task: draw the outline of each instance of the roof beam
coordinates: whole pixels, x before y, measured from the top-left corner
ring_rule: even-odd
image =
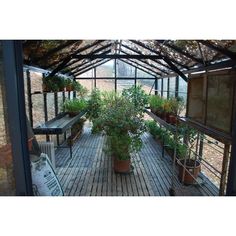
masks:
[[[164,60],[164,57],[170,60],[174,63],[182,67],[183,68],[188,69],[188,68],[187,66],[180,63],[174,59],[172,58],[167,57],[169,56],[163,55],[162,55],[157,51],[151,48],[150,48],[143,43],[139,42],[135,40],[129,40],[132,42],[150,51],[151,52],[152,52],[159,55],[163,57]]]
[[[90,48],[100,44],[102,42],[106,40],[97,40],[91,44],[85,46],[81,48],[80,48],[77,50],[72,54],[63,59],[63,60],[61,63],[62,65],[63,61],[64,61],[69,59],[70,58],[71,60],[71,56],[74,54],[80,53]],[[61,62],[55,62],[53,63],[48,66],[47,66],[46,70],[47,69]]]
[[[139,60],[146,64],[150,66],[155,69],[159,70],[161,72],[169,74],[168,73],[168,72],[159,68],[155,66],[154,65],[142,60]],[[140,52],[134,49],[133,49],[126,45],[122,44],[122,47],[127,48],[129,50],[134,52],[138,54],[142,54]],[[160,64],[157,62],[155,61],[157,60],[153,60],[155,63]],[[164,65],[162,64],[161,64],[162,66]]]
[[[236,60],[236,53],[230,51],[224,48],[216,46],[217,45],[214,45],[208,41],[206,40],[198,40],[200,43],[215,51],[219,52],[224,55],[228,57],[233,60]]]
[[[67,64],[70,60],[76,56],[78,56],[77,53],[79,53],[87,49],[82,49],[84,50],[78,50],[65,60],[55,69],[51,72],[49,76],[53,76],[54,75],[58,72],[63,69],[67,66],[68,66]],[[111,46],[111,42],[110,44],[103,46],[102,47],[94,51],[95,54],[95,51],[98,52],[99,52],[104,49]]]
[[[183,74],[189,74],[198,72],[203,71],[203,72],[206,71],[217,70],[226,68],[231,67],[236,67],[236,62],[232,60],[228,60],[226,61],[222,61],[214,64],[206,65],[208,66],[203,66],[191,69],[182,71]],[[171,77],[178,75],[178,73],[174,72],[175,73],[170,73],[170,74],[166,76],[162,76],[162,78]]]
[[[169,58],[164,58],[164,59],[166,62],[172,69],[174,71],[179,75],[180,75],[187,83],[188,79],[183,72],[182,72],[177,68],[179,67],[177,67],[173,64]]]
[[[70,68],[70,70],[73,74],[74,73],[78,70],[80,70],[80,67],[84,65],[90,64],[91,62],[92,61],[97,59],[95,58],[96,59],[91,59],[88,61],[82,62],[81,64],[77,65],[72,68]],[[111,52],[111,49],[110,49],[106,51],[105,51],[98,55],[106,55]],[[79,62],[81,60],[83,59],[81,59],[76,62]],[[75,70],[74,72],[72,71]]]
[[[92,66],[82,71],[75,74],[74,76],[77,76],[82,74],[94,68],[104,64],[109,61],[112,59],[109,59],[107,60],[103,59],[98,62],[102,62],[100,63],[96,62],[99,63],[95,65],[95,64]]]
[[[79,41],[73,40],[68,40],[67,42],[62,44],[57,47],[52,49],[52,50],[49,51],[41,57],[36,58],[31,62],[35,64],[38,62],[46,59],[53,54],[54,54],[59,51],[60,51],[65,48],[74,44]],[[82,43],[82,40],[79,40],[80,43]]]
[[[155,77],[156,79],[156,75],[151,73],[150,72],[145,70],[146,69],[141,68],[138,66],[136,66],[130,62],[125,61],[127,60],[119,59],[121,61],[131,66],[136,67],[138,67],[136,68],[150,75]]]
[[[171,45],[167,43],[165,43],[165,46],[170,48],[174,50],[178,53],[185,56],[186,57],[200,64],[203,64],[202,60],[198,58],[197,58],[190,54],[181,50],[180,48],[174,45]]]
[[[96,49],[89,54],[95,54],[101,52],[101,51],[110,47],[111,47],[112,43],[111,43],[104,45]],[[70,66],[82,60],[83,59],[79,59],[75,60],[67,64],[69,65],[66,66]]]
[[[139,59],[137,60],[144,59],[161,59],[164,57],[157,55],[129,55],[113,54],[106,55],[96,54],[89,54],[85,55],[74,55],[74,58],[81,59],[86,59],[84,58],[91,59],[101,58],[108,59],[121,59],[119,58],[127,59],[131,58],[132,59]]]
[[[161,74],[153,70],[152,69],[147,67],[143,65],[138,63],[139,62],[133,61],[130,59],[128,59],[129,61],[135,63],[135,64],[144,68],[151,71],[152,72],[160,76],[161,76]],[[127,53],[125,52],[121,50],[122,53]],[[140,60],[138,60],[141,62],[144,62]],[[146,64],[148,64],[150,66],[147,62]]]
[[[97,59],[92,59],[92,60],[86,61],[80,64],[75,66],[72,68],[70,68],[70,72],[72,73],[76,73],[78,69],[79,71],[81,67],[85,65],[90,65],[93,60],[95,60]],[[111,52],[111,49],[110,49],[106,51],[101,54],[106,54]]]

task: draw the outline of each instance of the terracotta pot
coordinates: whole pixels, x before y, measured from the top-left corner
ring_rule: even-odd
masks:
[[[70,117],[74,117],[80,113],[76,112],[67,112],[69,116]]]
[[[126,160],[118,160],[117,158],[113,157],[113,162],[114,166],[113,167],[115,172],[118,173],[124,174],[126,173],[130,173],[131,163],[130,159]]]
[[[177,119],[175,115],[169,115],[169,119],[171,124],[174,125],[176,125],[177,121]]]
[[[42,85],[43,89],[43,92],[51,92],[51,91],[46,84],[44,84]]]
[[[67,85],[66,87],[66,91],[71,92],[69,91],[73,91],[73,89],[72,85]]]
[[[172,116],[168,113],[166,113],[166,121],[167,123],[171,123],[170,116]]]
[[[185,168],[191,173],[191,175],[185,170],[185,173],[183,179],[183,183],[189,185],[189,184],[193,184],[197,178],[201,170],[201,166],[199,161],[195,161],[190,159],[191,160],[187,159],[189,160],[186,160]],[[183,166],[179,164],[179,179],[182,183],[182,179],[184,168]],[[180,160],[181,164],[184,164],[184,160]],[[194,176],[194,178],[191,176],[192,174]]]

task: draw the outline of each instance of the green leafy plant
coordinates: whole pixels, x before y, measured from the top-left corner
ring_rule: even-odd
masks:
[[[104,131],[108,136],[108,149],[112,156],[116,157],[119,160],[126,160],[130,159],[130,153],[134,151],[139,151],[142,146],[141,134],[146,130],[141,112],[141,106],[139,107],[140,109],[136,109],[135,104],[128,99],[124,96],[117,94],[117,95],[106,93],[106,100],[108,97],[112,99],[105,101],[106,106],[103,106],[100,115],[94,122],[94,131],[99,132]]]
[[[149,102],[151,110],[154,114],[159,115],[161,114],[159,113],[162,113],[164,109],[164,100],[158,95],[151,95],[149,98]]]
[[[122,92],[122,96],[123,96],[128,99],[128,100],[134,104],[136,109],[141,112],[140,114],[144,114],[142,113],[146,105],[148,104],[148,96],[142,88],[142,86],[140,85],[136,86],[132,86],[131,88],[125,89]]]
[[[101,92],[100,93],[99,89],[93,89],[89,98],[88,103],[87,112],[86,116],[89,120],[93,122],[94,120],[98,118],[101,112],[102,107],[102,103]]]
[[[78,114],[87,108],[87,102],[83,99],[79,99],[75,98],[71,100],[68,99],[64,102],[63,106],[65,110],[65,111],[69,113],[69,115],[73,116]]]

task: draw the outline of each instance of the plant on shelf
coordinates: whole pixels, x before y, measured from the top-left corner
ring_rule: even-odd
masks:
[[[163,99],[163,113],[161,118],[167,122],[168,123],[170,123],[169,117],[171,113],[171,104],[169,100],[167,99]]]
[[[65,83],[65,79],[63,77],[57,76],[47,76],[49,77],[44,77],[43,80],[43,92],[55,92],[64,91]]]
[[[141,112],[141,105],[136,103],[138,110],[132,101],[135,91],[131,91],[133,93],[128,96],[111,93],[110,98],[112,99],[103,101],[102,109],[100,115],[94,122],[94,131],[99,132],[103,131],[107,134],[108,138],[108,150],[113,158],[114,162],[114,168],[115,172],[122,173],[129,173],[131,169],[131,158],[130,154],[135,151],[139,151],[142,147],[142,143],[141,136],[145,130],[143,115],[144,106]],[[106,97],[109,96],[107,92]]]
[[[75,98],[71,100],[67,99],[63,104],[63,106],[65,110],[69,115],[71,117],[78,115],[80,112],[84,111],[87,107],[87,102],[83,99],[81,99]]]
[[[151,108],[152,113],[156,114],[157,116],[161,116],[161,115],[163,112],[163,99],[158,95],[151,95],[149,98],[150,110]]]
[[[69,91],[73,91],[73,86],[72,85],[73,81],[71,79],[67,78],[66,80],[65,78],[65,85],[66,91],[71,92]]]
[[[175,125],[177,122],[177,117],[180,116],[181,113],[184,109],[185,108],[185,104],[183,98],[180,97],[174,98],[173,97],[169,99],[171,108],[170,121],[170,123]]]

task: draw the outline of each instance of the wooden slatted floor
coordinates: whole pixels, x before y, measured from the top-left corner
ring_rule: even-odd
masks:
[[[60,149],[56,150],[56,163],[57,169],[56,171],[66,196],[169,196],[169,190],[171,185],[172,167],[172,163],[171,159],[167,154],[163,159],[161,156],[161,148],[147,132],[142,137],[144,144],[142,149],[139,153],[132,155],[132,164],[134,167],[133,173],[125,175],[115,174],[112,168],[112,163],[111,158],[104,152],[106,136],[91,134],[90,127],[85,127],[82,135],[73,148],[73,157],[71,160],[69,153],[69,149]],[[218,190],[207,178],[202,175],[201,178],[203,180],[201,186],[184,186],[177,180],[177,174],[174,175],[174,182],[175,192],[177,196],[211,196],[218,195]]]

